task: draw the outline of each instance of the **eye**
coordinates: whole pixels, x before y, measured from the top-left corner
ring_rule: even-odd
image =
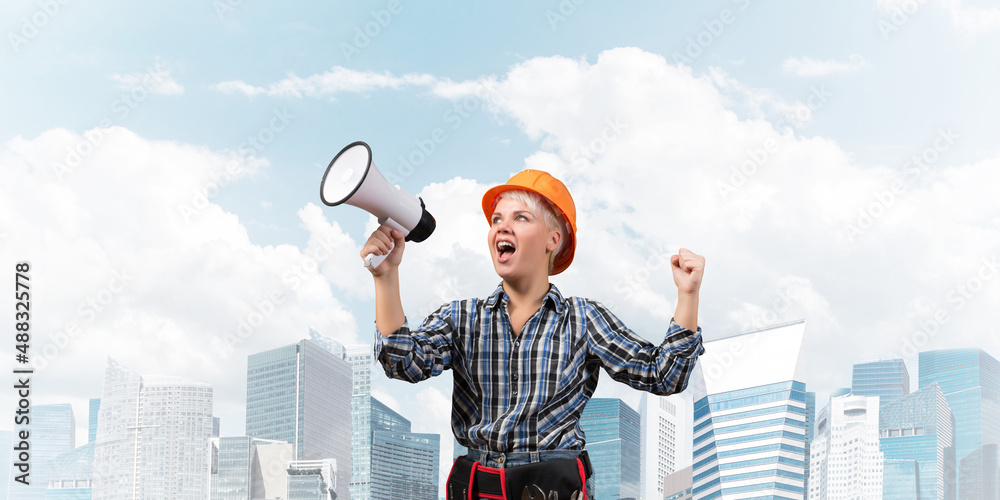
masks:
[[[522,220],[526,221],[529,219],[524,215],[523,214],[516,217],[516,220]]]
[[[500,216],[496,215],[494,215],[491,220],[491,224],[495,224],[499,222],[500,220]]]

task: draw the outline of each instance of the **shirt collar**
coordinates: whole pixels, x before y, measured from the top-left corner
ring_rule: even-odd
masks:
[[[562,294],[554,284],[550,284],[549,290],[543,299],[543,306],[549,304],[555,309],[558,314],[562,314],[565,306]],[[497,307],[502,304],[506,304],[509,300],[508,296],[504,291],[501,283],[490,296],[486,299],[485,303],[486,307],[492,309]]]

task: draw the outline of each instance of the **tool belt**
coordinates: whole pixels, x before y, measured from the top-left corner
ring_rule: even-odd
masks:
[[[477,500],[482,497],[498,500],[587,500],[586,480],[594,473],[585,449],[578,458],[546,461],[532,463],[504,468],[493,468],[484,466],[466,456],[461,456],[456,459],[448,478],[446,489],[447,500]]]

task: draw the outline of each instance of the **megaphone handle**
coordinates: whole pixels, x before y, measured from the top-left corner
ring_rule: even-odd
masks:
[[[367,255],[364,259],[364,263],[366,267],[372,270],[378,267],[388,256],[388,254],[384,255],[379,255],[372,253]]]
[[[364,261],[365,266],[370,269],[373,270],[379,266],[388,256],[388,254],[384,255],[378,255],[374,253],[371,253],[365,256]],[[406,235],[410,232],[407,229],[390,218],[389,217],[377,219],[380,225],[385,225],[392,229],[400,231]],[[394,249],[394,243],[391,243],[390,252]]]

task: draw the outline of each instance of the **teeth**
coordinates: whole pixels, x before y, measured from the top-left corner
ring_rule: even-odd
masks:
[[[513,250],[514,246],[511,242],[507,241],[499,241],[497,244],[497,248],[502,251],[506,249],[509,249]]]

